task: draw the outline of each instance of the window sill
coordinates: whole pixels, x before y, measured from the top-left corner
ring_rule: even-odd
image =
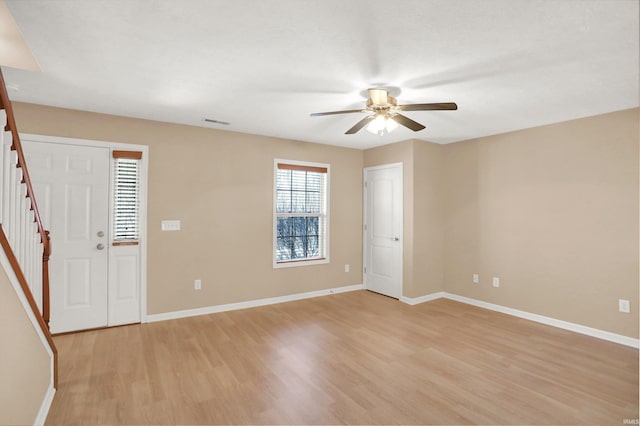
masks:
[[[298,260],[282,261],[278,262],[274,261],[273,267],[274,269],[294,267],[316,265],[329,263],[329,258],[318,258],[316,259],[306,259]]]

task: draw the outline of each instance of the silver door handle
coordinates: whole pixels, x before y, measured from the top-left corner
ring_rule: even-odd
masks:
[[[399,241],[399,238],[397,237],[393,237],[392,240],[395,241]]]
[[[98,244],[97,244],[96,248],[99,250],[103,250],[105,246],[103,245],[105,244],[100,243]]]

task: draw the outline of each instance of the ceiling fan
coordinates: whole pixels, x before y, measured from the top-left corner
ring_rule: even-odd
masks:
[[[442,103],[432,103],[397,105],[397,99],[391,96],[387,89],[368,89],[369,97],[367,101],[365,109],[360,109],[326,112],[314,113],[310,114],[311,117],[352,113],[371,113],[369,115],[358,122],[351,128],[344,133],[347,134],[355,134],[365,126],[373,133],[382,134],[390,132],[400,124],[414,131],[424,130],[425,126],[399,113],[401,111],[451,110],[457,110],[457,106],[454,102]]]

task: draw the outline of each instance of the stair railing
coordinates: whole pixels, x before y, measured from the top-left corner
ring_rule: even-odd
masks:
[[[0,68],[0,124],[4,130],[0,134],[0,210],[0,243],[18,280],[26,298],[54,355],[54,386],[57,386],[57,351],[49,329],[50,312],[49,299],[49,275],[48,264],[51,251],[49,232],[44,229],[30,177],[15,120],[11,103],[6,88],[4,78]]]

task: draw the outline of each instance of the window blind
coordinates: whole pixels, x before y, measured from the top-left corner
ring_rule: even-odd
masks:
[[[140,205],[140,164],[141,152],[139,157],[136,152],[119,151],[114,151],[114,190],[113,245],[132,244],[137,243],[139,239],[140,227],[139,221]]]

